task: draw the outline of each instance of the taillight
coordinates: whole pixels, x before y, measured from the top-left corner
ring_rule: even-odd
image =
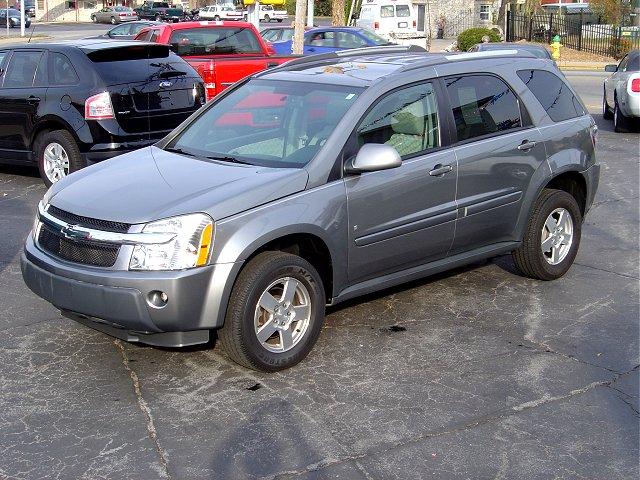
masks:
[[[101,120],[114,118],[114,114],[109,92],[102,92],[102,93],[89,97],[85,102],[85,119],[90,120]]]
[[[374,28],[375,30],[379,29],[379,22],[374,22]]]
[[[416,20],[413,20],[413,28],[416,28],[417,26]]]
[[[122,17],[127,16],[127,13],[119,13],[119,16]]]
[[[206,101],[210,100],[214,97],[216,93],[215,74],[214,64],[215,63],[211,62],[208,64],[208,68],[201,68],[200,71],[201,76],[204,82],[205,91],[205,95]]]
[[[640,78],[633,78],[631,84],[631,91],[636,93],[640,92]]]

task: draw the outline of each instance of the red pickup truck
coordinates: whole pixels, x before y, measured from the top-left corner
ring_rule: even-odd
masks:
[[[277,66],[296,57],[290,56],[277,56],[269,44],[265,42],[252,24],[244,22],[200,21],[171,24],[156,25],[145,28],[136,35],[135,39],[170,45],[171,50],[186,60],[200,75],[204,81],[208,100],[227,87],[239,80],[253,73]]]

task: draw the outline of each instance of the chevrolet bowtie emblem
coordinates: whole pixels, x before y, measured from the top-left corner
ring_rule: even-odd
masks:
[[[70,226],[65,226],[61,228],[60,233],[67,239],[85,239],[89,238],[89,233],[77,230],[76,229],[77,225],[68,225]]]

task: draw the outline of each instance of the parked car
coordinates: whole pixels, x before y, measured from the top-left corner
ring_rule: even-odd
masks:
[[[25,15],[27,15],[32,18],[36,16],[36,13],[35,0],[24,0]],[[10,7],[18,11],[20,11],[20,2],[18,2]]]
[[[112,28],[102,35],[94,37],[87,37],[90,38],[108,38],[122,40],[131,40],[144,28],[156,25],[162,25],[162,22],[144,20],[142,21],[133,21],[118,25]]]
[[[176,346],[207,342],[211,329],[219,329],[218,338],[231,358],[246,367],[269,371],[290,367],[307,356],[321,331],[326,306],[481,259],[512,252],[515,264],[524,275],[541,280],[559,279],[572,265],[580,243],[582,221],[593,202],[600,171],[594,152],[595,121],[550,61],[494,51],[467,55],[426,54],[407,47],[380,47],[297,59],[277,69],[260,73],[226,91],[157,144],[70,176],[53,186],[44,196],[21,259],[24,281],[33,291],[81,323],[127,341]]]
[[[542,45],[534,44],[528,44],[512,42],[491,42],[489,43],[479,43],[469,48],[469,52],[491,51],[506,50],[515,50],[523,52],[528,52],[538,58],[553,60],[549,51],[549,50]]]
[[[140,19],[170,22],[177,22],[189,20],[190,16],[181,6],[177,7],[171,7],[169,3],[147,0],[142,4],[140,8],[134,9]]]
[[[198,21],[149,27],[142,30],[135,38],[139,40],[155,42],[169,45],[172,51],[185,59],[201,76],[205,81],[207,100],[211,98],[235,82],[253,73],[277,66],[291,59],[291,56],[273,56],[274,52],[270,45],[266,44],[253,25],[243,22],[226,22]]]
[[[112,40],[77,40],[72,43],[42,43],[0,47],[0,71],[4,72],[0,80],[0,161],[5,163],[36,164],[45,183],[51,185],[72,172],[94,163],[153,143],[164,136],[201,106],[205,101],[204,87],[201,79],[189,65],[164,46]]]
[[[622,59],[618,65],[613,64],[605,66],[605,71],[612,74],[604,81],[603,96],[603,118],[608,119],[613,119],[615,132],[623,132],[628,130],[633,124],[637,125],[640,114],[640,50],[632,50]]]
[[[274,20],[280,23],[288,18],[287,10],[276,10],[273,5],[266,5],[260,4],[258,8],[259,8],[259,17],[260,21],[266,22],[270,22]],[[245,21],[246,19],[246,12],[245,15]]]
[[[118,24],[118,23],[134,21],[138,20],[138,16],[134,10],[128,7],[120,6],[109,6],[91,14],[91,20],[95,23],[110,23],[114,25]]]
[[[265,41],[271,43],[280,41],[284,41],[291,40],[293,36],[294,32],[293,26],[284,26],[276,25],[274,26],[260,27],[260,34]],[[305,26],[305,31],[309,30],[315,27],[309,27]]]
[[[21,21],[21,16],[19,11],[14,9],[0,9],[0,25],[5,26],[7,25],[12,28],[19,28]],[[31,22],[29,16],[25,15],[24,24],[25,28],[30,28]]]
[[[308,30],[304,35],[304,46],[303,53],[307,55],[333,52],[355,48],[360,48],[376,46],[392,45],[394,44],[370,31],[363,28],[353,27],[321,27]],[[292,52],[292,39],[286,41],[272,42],[272,47],[277,54],[287,54]]]
[[[198,13],[199,19],[206,20],[212,20],[216,21],[225,20],[229,21],[232,20],[236,20],[240,21],[243,20],[243,12],[235,9],[233,6],[227,5],[212,5],[201,8]]]

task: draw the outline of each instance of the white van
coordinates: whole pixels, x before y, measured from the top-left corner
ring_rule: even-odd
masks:
[[[360,12],[356,22],[356,26],[365,28],[387,39],[392,40],[400,38],[409,38],[418,36],[417,25],[417,14],[411,2],[406,0],[363,0]]]

